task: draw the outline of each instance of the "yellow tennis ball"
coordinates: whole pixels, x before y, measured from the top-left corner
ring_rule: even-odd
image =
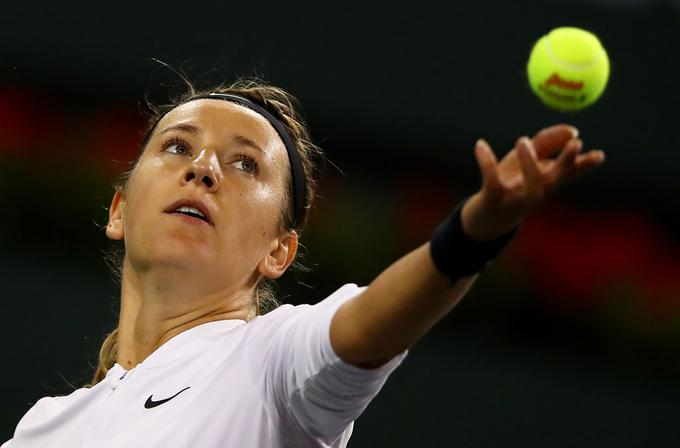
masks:
[[[573,27],[559,27],[539,39],[532,49],[527,66],[527,72],[531,88],[546,105],[562,111],[572,111],[584,108],[595,102],[603,92],[608,81],[610,68],[607,53],[596,36],[588,31]]]

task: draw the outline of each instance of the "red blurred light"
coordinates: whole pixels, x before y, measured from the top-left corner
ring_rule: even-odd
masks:
[[[672,245],[672,239],[641,214],[629,211],[607,212],[598,213],[585,211],[562,204],[550,203],[543,207],[527,219],[511,248],[510,256],[518,257],[543,297],[556,304],[572,308],[596,308],[607,298],[606,290],[614,285],[635,285],[640,288],[647,308],[659,311],[680,310],[680,250]]]

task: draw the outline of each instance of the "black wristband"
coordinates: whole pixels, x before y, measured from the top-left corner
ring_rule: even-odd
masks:
[[[442,224],[437,228],[430,241],[430,253],[434,263],[438,270],[451,278],[454,283],[460,278],[474,274],[480,271],[504,249],[517,232],[518,226],[495,240],[482,242],[471,239],[463,231],[461,219],[461,209],[468,199],[465,199],[456,207]]]

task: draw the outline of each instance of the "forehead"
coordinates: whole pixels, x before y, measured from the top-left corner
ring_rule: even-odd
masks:
[[[248,108],[225,100],[209,99],[200,99],[187,102],[173,109],[162,118],[157,125],[155,133],[159,133],[170,126],[180,123],[190,123],[200,128],[204,132],[216,133],[218,136],[226,138],[233,135],[241,135],[256,142],[262,148],[276,153],[281,151],[286,152],[283,142],[274,128],[262,115]]]

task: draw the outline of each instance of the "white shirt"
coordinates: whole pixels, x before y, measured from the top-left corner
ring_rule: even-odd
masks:
[[[363,369],[346,363],[335,354],[330,343],[330,322],[338,306],[366,289],[355,284],[345,284],[326,299],[314,305],[284,305],[247,323],[242,320],[222,320],[201,324],[171,338],[139,364],[126,372],[117,362],[101,382],[91,388],[81,388],[66,396],[40,398],[19,422],[12,439],[4,443],[0,448],[51,448],[190,447],[213,448],[345,447],[352,432],[354,422],[381,388],[389,375],[407,355],[405,351],[377,369]]]

